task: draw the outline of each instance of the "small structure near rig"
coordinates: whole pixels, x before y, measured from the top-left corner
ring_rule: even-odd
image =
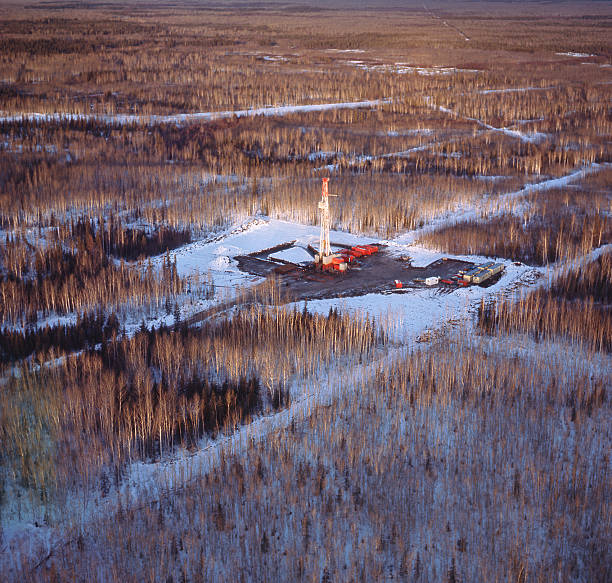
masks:
[[[476,266],[463,274],[463,280],[470,283],[476,284],[480,284],[504,270],[504,265],[501,263],[488,262]]]

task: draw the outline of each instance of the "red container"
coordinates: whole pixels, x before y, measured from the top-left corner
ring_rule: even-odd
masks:
[[[371,253],[367,248],[359,246],[354,246],[356,247],[352,247],[352,249],[353,251],[361,253],[361,256],[368,255],[372,254]]]

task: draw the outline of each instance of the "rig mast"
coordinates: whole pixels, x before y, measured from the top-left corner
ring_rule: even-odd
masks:
[[[331,255],[331,249],[329,235],[330,226],[328,182],[329,182],[329,178],[322,178],[322,196],[321,201],[317,204],[320,211],[321,229],[320,233],[319,258],[322,262],[322,258]]]

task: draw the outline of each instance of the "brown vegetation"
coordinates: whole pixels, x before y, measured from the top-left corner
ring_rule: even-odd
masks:
[[[127,312],[171,309],[177,295],[189,289],[169,257],[154,264],[143,259],[259,214],[315,224],[321,176],[333,175],[334,227],[388,238],[460,208],[487,208],[482,220],[440,229],[420,241],[453,252],[501,256],[536,264],[577,258],[611,240],[610,205],[610,13],[606,3],[521,4],[472,2],[378,10],[335,10],[329,3],[252,5],[222,0],[211,6],[121,3],[112,0],[89,7],[54,2],[0,7],[0,364],[35,353],[16,375],[0,378],[0,568],[6,580],[197,581],[283,580],[548,581],[564,577],[577,583],[610,580],[609,438],[610,402],[605,375],[590,359],[612,349],[610,253],[514,303],[504,299],[482,307],[478,323],[485,332],[517,331],[587,347],[584,369],[567,375],[564,363],[497,355],[491,343],[474,347],[448,340],[380,366],[360,387],[343,386],[338,400],[239,454],[224,451],[206,473],[138,508],[122,506],[123,471],[131,461],[167,459],[178,447],[193,448],[201,436],[229,432],[259,413],[287,406],[292,387],[330,382],[330,367],[370,367],[374,347],[387,341],[374,323],[331,312],[328,318],[256,305],[278,302],[275,282],[244,293],[232,318],[205,322],[200,328],[142,330],[129,339],[120,334]],[[375,107],[267,116],[159,122],[151,116],[351,101],[387,99]],[[3,525],[12,520],[57,526],[50,538],[71,532],[45,561],[32,560],[36,528],[24,547],[4,545]],[[597,162],[598,171],[575,185],[516,198],[502,196],[545,178],[563,176]],[[37,329],[41,319],[82,313],[75,326]],[[116,493],[119,509],[99,516],[90,501]],[[126,123],[115,115],[141,115]]]
[[[88,309],[115,308],[127,304],[133,307],[152,304],[158,307],[165,301],[182,291],[185,285],[184,280],[178,277],[176,266],[167,255],[159,271],[151,263],[134,266],[126,265],[123,261],[117,266],[107,254],[114,251],[130,255],[138,253],[141,248],[147,249],[158,245],[154,240],[152,244],[144,233],[134,241],[113,239],[118,234],[111,229],[94,231],[89,223],[80,222],[72,228],[69,238],[60,238],[61,230],[53,231],[46,246],[37,249],[24,237],[7,237],[4,246],[0,246],[0,264],[3,268],[0,274],[0,324],[36,324],[38,319],[55,314],[70,314]],[[121,229],[119,235],[128,237],[133,236],[133,231]]]
[[[131,461],[159,456],[179,445],[190,447],[205,433],[212,434],[248,421],[253,414],[270,407],[278,408],[287,405],[292,378],[304,379],[316,374],[342,355],[349,355],[350,361],[367,357],[372,348],[384,338],[372,323],[332,313],[327,317],[293,311],[253,309],[236,314],[234,319],[205,324],[198,328],[181,327],[178,331],[161,330],[137,333],[133,338],[120,338],[115,334],[103,341],[100,349],[66,359],[33,375],[25,369],[0,392],[0,460],[21,487],[53,504],[58,503],[65,488],[87,490],[95,487],[101,471],[114,472],[118,481],[122,466]]]
[[[586,255],[593,249],[612,242],[612,222],[609,215],[612,204],[612,192],[601,184],[612,177],[612,169],[605,167],[597,171],[594,178],[588,178],[575,185],[525,195],[522,200],[512,202],[519,209],[527,209],[520,212],[511,209],[489,219],[486,215],[479,220],[472,220],[444,227],[425,234],[419,241],[429,246],[454,253],[478,254],[494,257],[502,257],[537,265],[569,260]]]
[[[0,61],[2,111],[19,113],[28,111],[91,114],[156,114],[236,110],[280,104],[305,104],[388,98],[391,102],[372,111],[365,109],[296,114],[280,118],[247,118],[163,125],[128,125],[91,119],[50,122],[9,120],[0,123],[1,209],[0,224],[12,228],[84,211],[105,212],[109,207],[145,212],[148,221],[208,228],[260,212],[313,222],[314,184],[326,163],[337,164],[341,176],[338,227],[390,234],[488,192],[494,194],[523,183],[526,174],[559,176],[585,163],[609,160],[610,119],[607,104],[606,65],[611,53],[604,22],[575,17],[554,23],[530,13],[528,20],[502,15],[470,18],[469,45],[454,29],[443,25],[438,13],[421,9],[398,13],[383,23],[366,12],[346,17],[333,11],[292,14],[288,11],[251,12],[248,22],[230,12],[179,10],[170,16],[162,6],[147,14],[122,7],[85,13],[80,19],[60,17],[49,7],[51,17],[7,18],[0,24],[14,46]],[[527,59],[514,53],[503,54],[501,65],[489,51],[489,43],[516,48],[517,29],[524,44],[529,33],[540,48]],[[589,68],[553,52],[575,50],[578,44],[593,57]],[[543,138],[529,142],[487,128],[484,123],[529,133],[540,132]],[[81,38],[84,54],[68,59],[62,42]],[[506,176],[506,182],[479,182],[479,175]],[[311,31],[296,35],[296,23],[301,31],[306,21]],[[408,63],[414,70],[403,71],[397,63]],[[435,71],[446,59],[449,71]],[[438,111],[437,106],[449,107],[455,114]],[[425,50],[433,37],[436,51]],[[92,42],[102,49],[89,52]]]
[[[491,303],[480,305],[478,324],[486,333],[493,333],[499,330],[524,332],[533,335],[537,339],[551,339],[560,338],[585,346],[591,349],[612,352],[612,312],[610,308],[612,281],[612,252],[607,251],[596,260],[586,265],[568,269],[547,288],[536,290],[517,300],[500,299]]]
[[[153,502],[103,518],[55,550],[50,561],[33,570],[33,578],[45,581],[51,574],[68,579],[86,570],[95,580],[131,580],[145,569],[152,580],[336,580],[487,581],[502,580],[546,582],[562,572],[569,581],[605,581],[610,575],[607,461],[611,442],[606,432],[611,405],[603,378],[584,373],[567,376],[558,364],[482,353],[482,347],[471,347],[444,340],[431,350],[414,352],[377,372],[376,378],[354,393],[343,394],[331,407],[320,407],[309,417],[236,455],[223,455],[207,475],[190,481],[185,488],[165,492]]]

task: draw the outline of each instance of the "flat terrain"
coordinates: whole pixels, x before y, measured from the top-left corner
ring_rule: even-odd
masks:
[[[455,259],[439,259],[424,267],[413,267],[408,259],[402,260],[389,254],[383,247],[377,254],[363,257],[345,273],[326,273],[316,269],[314,265],[307,267],[289,266],[280,269],[278,264],[252,255],[235,257],[240,269],[252,274],[263,276],[272,273],[277,273],[280,286],[288,301],[296,301],[356,296],[387,291],[394,288],[394,281],[398,280],[408,287],[423,288],[424,284],[415,283],[414,278],[438,277],[446,279],[475,264],[469,262]]]
[[[320,2],[67,2],[17,2],[0,4],[0,579],[7,582],[250,581],[483,581],[595,583],[612,581],[610,488],[612,341],[612,15],[609,2]],[[320,179],[330,178],[331,241],[345,247],[374,242],[382,249],[344,275],[322,273],[309,266],[319,238]],[[504,274],[483,286],[424,285],[425,276],[448,277],[485,260],[504,264]]]

